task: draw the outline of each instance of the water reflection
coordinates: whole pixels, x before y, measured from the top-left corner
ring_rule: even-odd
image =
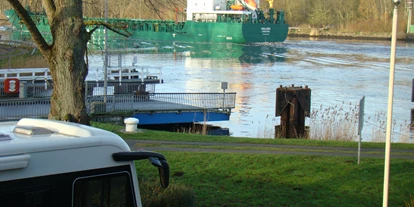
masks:
[[[282,43],[266,44],[242,44],[220,43],[212,43],[210,44],[198,44],[176,45],[176,51],[181,52],[187,53],[187,57],[188,56],[192,58],[211,59],[238,59],[241,63],[254,64],[266,62],[283,62],[285,59],[285,53],[287,52],[287,48],[282,45]]]
[[[229,92],[237,92],[236,109],[232,111],[230,121],[214,123],[223,127],[229,128],[232,136],[245,137],[256,137],[268,130],[273,132],[273,126],[279,122],[274,116],[275,112],[275,91],[280,85],[287,86],[294,84],[298,86],[308,85],[312,92],[312,109],[322,107],[326,108],[345,105],[357,106],[362,96],[366,96],[365,114],[366,122],[363,131],[363,140],[371,140],[375,132],[380,131],[382,135],[381,120],[374,119],[376,114],[386,112],[388,89],[390,47],[387,41],[380,42],[336,40],[322,41],[313,41],[301,39],[289,39],[285,42],[277,44],[212,44],[190,45],[178,44],[166,47],[169,50],[139,51],[127,54],[127,62],[132,62],[132,57],[137,56],[139,65],[149,65],[163,68],[162,73],[165,83],[157,86],[156,92],[221,92],[221,82],[229,82]],[[397,130],[392,137],[396,137],[407,132],[397,131],[399,126],[410,122],[412,104],[410,98],[414,64],[414,43],[398,42],[397,47],[397,53],[393,118],[396,124],[393,128]]]
[[[187,67],[202,67],[206,68],[223,67],[246,68],[256,64],[264,64],[270,67],[277,62],[284,62],[288,50],[282,43],[270,44],[228,44],[218,43],[216,44],[198,44],[186,45],[174,51],[174,52],[186,57],[186,63]]]
[[[241,63],[252,65],[256,64],[267,63],[284,62],[286,58],[286,54],[288,50],[282,43],[276,43],[272,44],[255,44],[245,45],[241,48],[243,52],[238,58]]]
[[[238,125],[238,130],[230,126],[231,132],[234,136],[241,136],[256,137],[265,134],[269,134],[265,128],[267,127],[271,134],[273,126],[274,110],[267,107],[260,107],[269,104],[274,106],[274,95],[266,96],[275,93],[274,83],[278,80],[272,79],[272,74],[277,73],[279,67],[284,64],[288,55],[288,48],[282,43],[277,44],[211,44],[207,45],[203,44],[192,47],[190,51],[183,53],[183,56],[178,55],[176,61],[183,61],[185,66],[185,92],[221,92],[220,83],[224,81],[229,83],[229,91],[237,92],[236,103],[236,108],[232,110],[231,121],[232,124]],[[267,119],[268,126],[264,126]],[[177,68],[173,69],[177,71],[181,70]],[[273,135],[265,135],[270,138]],[[286,75],[285,79],[290,79]],[[213,123],[221,125],[222,123]]]

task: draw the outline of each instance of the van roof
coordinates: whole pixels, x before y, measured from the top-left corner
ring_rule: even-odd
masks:
[[[122,138],[115,134],[107,131],[80,124],[52,120],[42,119],[24,118],[17,122],[0,122],[0,156],[12,155],[37,152],[48,151],[97,146],[113,146],[119,148],[119,152],[126,152],[131,150]]]

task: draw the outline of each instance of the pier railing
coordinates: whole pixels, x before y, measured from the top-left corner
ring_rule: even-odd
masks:
[[[0,97],[18,97],[23,94],[7,94],[4,89],[5,85],[4,83],[6,78],[16,78],[20,80],[19,87],[20,91],[24,91],[23,97],[28,98],[37,98],[50,97],[53,89],[53,83],[51,79],[50,73],[47,68],[42,69],[31,69],[24,72],[17,70],[10,69],[0,70]],[[155,75],[147,75],[150,73],[138,72],[132,69],[115,70],[114,68],[108,76],[114,79],[114,80],[107,81],[107,95],[135,93],[137,91],[142,91],[155,92],[155,84],[163,83],[162,79]],[[85,81],[86,95],[104,95],[104,80],[89,81]],[[25,90],[21,90],[23,86]]]
[[[53,84],[47,81],[48,80],[36,83],[26,83],[23,85],[24,89],[24,94],[7,94],[4,89],[4,83],[1,79],[0,82],[0,98],[3,97],[16,97],[22,96],[26,98],[44,98],[52,96]]]
[[[11,120],[15,120],[23,118],[45,118],[48,116],[50,109],[50,97],[48,98],[15,99],[11,100],[7,99],[0,99],[0,120],[2,121]]]
[[[226,110],[230,110],[235,107],[236,93],[146,93],[142,94],[122,94],[107,96],[105,104],[105,96],[91,96],[87,98],[87,107],[89,113],[99,114],[100,113],[130,111],[173,111],[196,110],[216,110],[221,109]]]
[[[151,99],[162,102],[168,103],[172,103],[191,106],[196,107],[208,109],[222,109],[235,108],[235,103],[236,93],[159,93],[154,95]]]
[[[236,93],[145,93],[143,94],[118,94],[107,96],[105,101],[104,96],[88,96],[86,99],[86,106],[89,114],[100,114],[122,112],[132,113],[141,112],[174,111],[194,111],[217,110],[230,110],[235,107]],[[47,117],[50,109],[50,97],[43,98],[8,99],[0,99],[0,120],[14,120],[26,117],[31,117],[35,118],[40,117]]]

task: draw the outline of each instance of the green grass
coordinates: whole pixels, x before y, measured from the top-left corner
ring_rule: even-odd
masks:
[[[149,206],[154,207],[190,207],[195,206],[195,195],[193,189],[183,184],[177,184],[171,185],[165,189],[161,187],[157,181],[153,180],[148,180],[140,178],[139,182],[140,188],[140,192],[142,204],[145,207]]]
[[[272,139],[250,138],[243,138],[220,136],[210,136],[195,134],[179,133],[175,133],[162,131],[144,130],[140,130],[143,132],[135,133],[125,133],[119,132],[125,128],[124,126],[93,122],[92,125],[96,127],[105,129],[118,134],[125,139],[148,140],[171,141],[200,142],[213,142],[236,143],[266,144],[283,145],[312,146],[326,146],[345,147],[349,147],[354,148],[358,146],[358,142],[344,141],[317,140],[297,139]],[[383,149],[385,147],[385,143],[363,142],[362,144],[363,148],[379,148]],[[414,149],[414,144],[396,143],[392,143],[392,149]]]
[[[266,147],[260,146],[262,147],[250,146],[228,146],[194,145],[190,145],[170,144],[166,145],[166,144],[142,143],[137,144],[140,148],[151,147],[174,148],[195,148],[200,149],[235,150],[247,150],[266,151],[299,152],[311,152],[328,153],[356,155],[357,152],[357,148],[348,148],[351,150],[340,148],[324,148],[320,149],[316,148],[314,149],[292,148],[285,148],[277,147],[277,144],[273,147]],[[392,154],[394,156],[414,156],[414,151],[401,151],[403,152],[397,151],[393,151]],[[376,151],[369,151],[365,149],[362,149],[364,155],[377,155],[384,156],[385,150]]]
[[[195,191],[197,206],[353,206],[381,206],[383,185],[383,159],[365,159],[361,165],[356,164],[355,158],[291,155],[264,155],[217,153],[194,153],[172,152],[161,152],[166,156],[171,168],[171,185],[184,185],[192,187]],[[389,206],[403,206],[405,201],[409,200],[411,195],[414,191],[414,160],[392,160],[390,176]],[[138,176],[154,179],[158,179],[156,169],[146,163],[137,162]],[[182,174],[182,176],[174,176],[174,174]]]
[[[171,179],[170,186],[187,186],[194,190],[196,201],[196,206],[344,206],[381,206],[383,193],[384,158],[364,158],[358,166],[355,157],[292,155],[247,154],[239,153],[170,152],[161,150],[169,162],[171,171]],[[295,139],[267,139],[239,138],[176,133],[146,130],[133,134],[119,133],[124,127],[98,123],[93,123],[93,125],[116,133],[125,139],[199,142],[246,143],[283,145],[318,146],[349,147],[356,147],[358,143],[352,142],[303,140]],[[407,202],[412,202],[412,195],[414,191],[414,160],[406,159],[392,159],[390,170],[389,206],[405,206]],[[158,170],[144,161],[136,161],[138,177],[148,180],[158,180]],[[391,149],[414,149],[414,145],[409,144],[393,143]],[[384,149],[384,143],[363,143],[363,147]],[[243,147],[220,147],[220,149],[250,149]],[[151,144],[147,146],[157,146]]]

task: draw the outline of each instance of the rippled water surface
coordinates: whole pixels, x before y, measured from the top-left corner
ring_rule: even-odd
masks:
[[[156,92],[221,92],[221,82],[229,82],[228,92],[237,92],[236,108],[231,113],[230,121],[213,123],[230,129],[231,136],[244,137],[265,137],[272,132],[273,126],[279,122],[275,115],[275,91],[280,86],[308,86],[311,90],[311,109],[325,108],[339,106],[358,105],[361,98],[365,96],[365,123],[363,133],[366,141],[371,139],[371,128],[379,125],[378,120],[374,120],[373,115],[387,111],[387,104],[389,75],[390,41],[374,41],[322,40],[318,41],[299,39],[288,39],[285,43],[269,44],[235,45],[228,44],[210,45],[176,45],[176,52],[154,52],[138,53],[125,55],[126,62],[131,62],[135,55],[139,65],[148,65],[162,67],[162,77],[164,84],[156,85]],[[397,46],[397,56],[395,77],[394,118],[396,123],[395,127],[406,124],[411,120],[410,112],[414,105],[411,101],[412,80],[414,79],[414,43],[399,42]],[[91,57],[91,65],[98,65],[102,62],[100,57]]]

